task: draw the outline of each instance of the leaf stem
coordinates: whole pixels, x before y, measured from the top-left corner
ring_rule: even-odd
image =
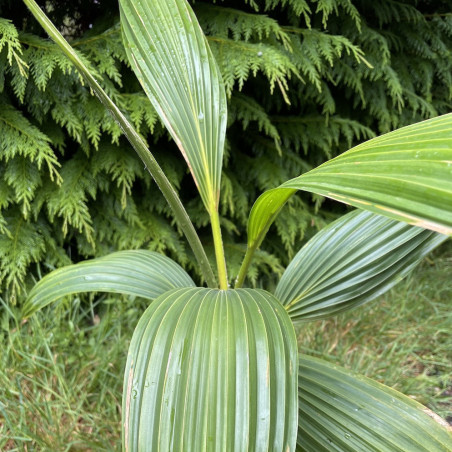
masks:
[[[217,287],[216,279],[199,238],[190,219],[175,190],[151,153],[142,137],[136,131],[131,124],[105,92],[77,54],[47,17],[34,0],[23,0],[26,5],[44,29],[80,72],[95,94],[112,115],[139,156],[162,192],[173,212],[176,220],[185,235],[199,265],[203,276],[209,287]]]
[[[217,262],[218,276],[220,285],[220,289],[224,290],[228,290],[228,284],[226,264],[220,224],[219,214],[217,209],[213,209],[210,215],[213,238],[214,242],[216,261]]]
[[[242,287],[248,271],[252,258],[257,247],[258,242],[256,240],[254,243],[255,246],[247,247],[246,253],[238,274],[235,284],[234,288],[236,289]]]

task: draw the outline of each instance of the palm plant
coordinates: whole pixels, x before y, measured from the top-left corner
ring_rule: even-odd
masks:
[[[69,46],[33,0],[23,0],[85,78],[92,90],[112,113],[165,196],[192,249],[208,287],[197,287],[191,277],[170,258],[145,250],[124,251],[59,269],[46,276],[31,291],[23,307],[24,318],[65,296],[78,292],[103,291],[135,295],[151,301],[133,333],[125,372],[122,417],[124,451],[334,451],[451,451],[452,437],[434,413],[396,391],[318,359],[298,354],[293,324],[328,317],[366,303],[390,288],[452,233],[452,114],[435,118],[365,142],[334,159],[261,195],[251,210],[248,227],[248,244],[242,267],[231,288],[224,255],[218,208],[227,110],[222,78],[195,16],[186,0],[120,0],[121,20],[125,46],[133,70],[187,162],[211,222],[217,269],[214,273],[199,238],[181,202],[143,140],[98,83],[82,58]],[[276,216],[290,196],[301,189],[322,195],[359,207],[319,232],[302,248],[285,271],[273,294],[259,289],[243,288],[250,262]]]

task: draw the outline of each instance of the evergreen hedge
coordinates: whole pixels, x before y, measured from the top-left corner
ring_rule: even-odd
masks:
[[[204,1],[192,2],[223,74],[229,99],[229,115],[221,215],[230,273],[234,275],[245,250],[245,222],[250,208],[258,194],[314,166],[355,143],[392,129],[452,110],[452,15],[449,1],[293,0]],[[57,48],[40,33],[25,9],[5,0],[0,5],[0,271],[2,294],[12,302],[26,290],[28,284],[51,268],[118,249],[143,248],[164,252],[192,271],[192,257],[162,197],[116,125]],[[63,0],[47,2],[47,12],[95,70],[104,88],[149,142],[153,152],[181,194],[195,225],[202,228],[208,222],[184,163],[128,67],[117,20],[117,6],[111,0],[80,0],[68,7]],[[293,198],[273,226],[265,250],[260,250],[257,265],[264,271],[267,287],[303,240],[335,215],[332,205],[317,196],[304,195]],[[289,212],[296,206],[304,206],[303,214],[295,219]],[[255,268],[251,274],[256,285],[260,285]],[[207,227],[204,239],[207,246],[211,241]]]

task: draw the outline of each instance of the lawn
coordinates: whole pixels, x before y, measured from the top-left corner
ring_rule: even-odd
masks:
[[[122,375],[129,341],[134,327],[145,305],[142,300],[114,299],[108,296],[72,300],[44,310],[22,324],[16,310],[5,305],[1,310],[0,397],[0,451],[120,451],[120,422]],[[300,326],[297,330],[300,350],[339,363],[393,387],[427,405],[445,419],[452,423],[452,313],[450,307],[452,296],[452,246],[449,242],[417,268],[411,276],[400,283],[391,291],[374,302],[330,320],[320,321]]]

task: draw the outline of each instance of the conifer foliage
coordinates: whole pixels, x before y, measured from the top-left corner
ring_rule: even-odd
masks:
[[[258,194],[304,172],[355,143],[403,125],[450,111],[452,104],[452,18],[446,2],[343,0],[275,0],[238,2],[231,0],[217,2],[204,0],[193,5],[224,78],[229,104],[227,144],[220,210],[230,274],[234,276],[245,251],[246,217]],[[121,131],[57,47],[33,28],[29,19],[3,7],[0,20],[0,264],[1,289],[12,299],[22,293],[27,281],[53,267],[119,249],[144,248],[167,253],[191,270],[191,257],[163,199],[148,174],[121,136]],[[103,87],[148,141],[152,150],[187,204],[189,212],[198,228],[208,223],[183,162],[129,69],[118,24],[99,17],[92,26],[76,32],[71,42],[95,72]],[[332,216],[320,197],[304,195],[291,200],[274,225],[265,249],[260,250],[256,264],[269,281],[286,264],[306,232],[321,225]],[[86,18],[67,17],[61,27],[69,36],[68,25]],[[304,214],[294,219],[289,210],[302,205]],[[250,273],[253,283],[260,285],[255,266]],[[156,194],[148,196],[150,186]]]

